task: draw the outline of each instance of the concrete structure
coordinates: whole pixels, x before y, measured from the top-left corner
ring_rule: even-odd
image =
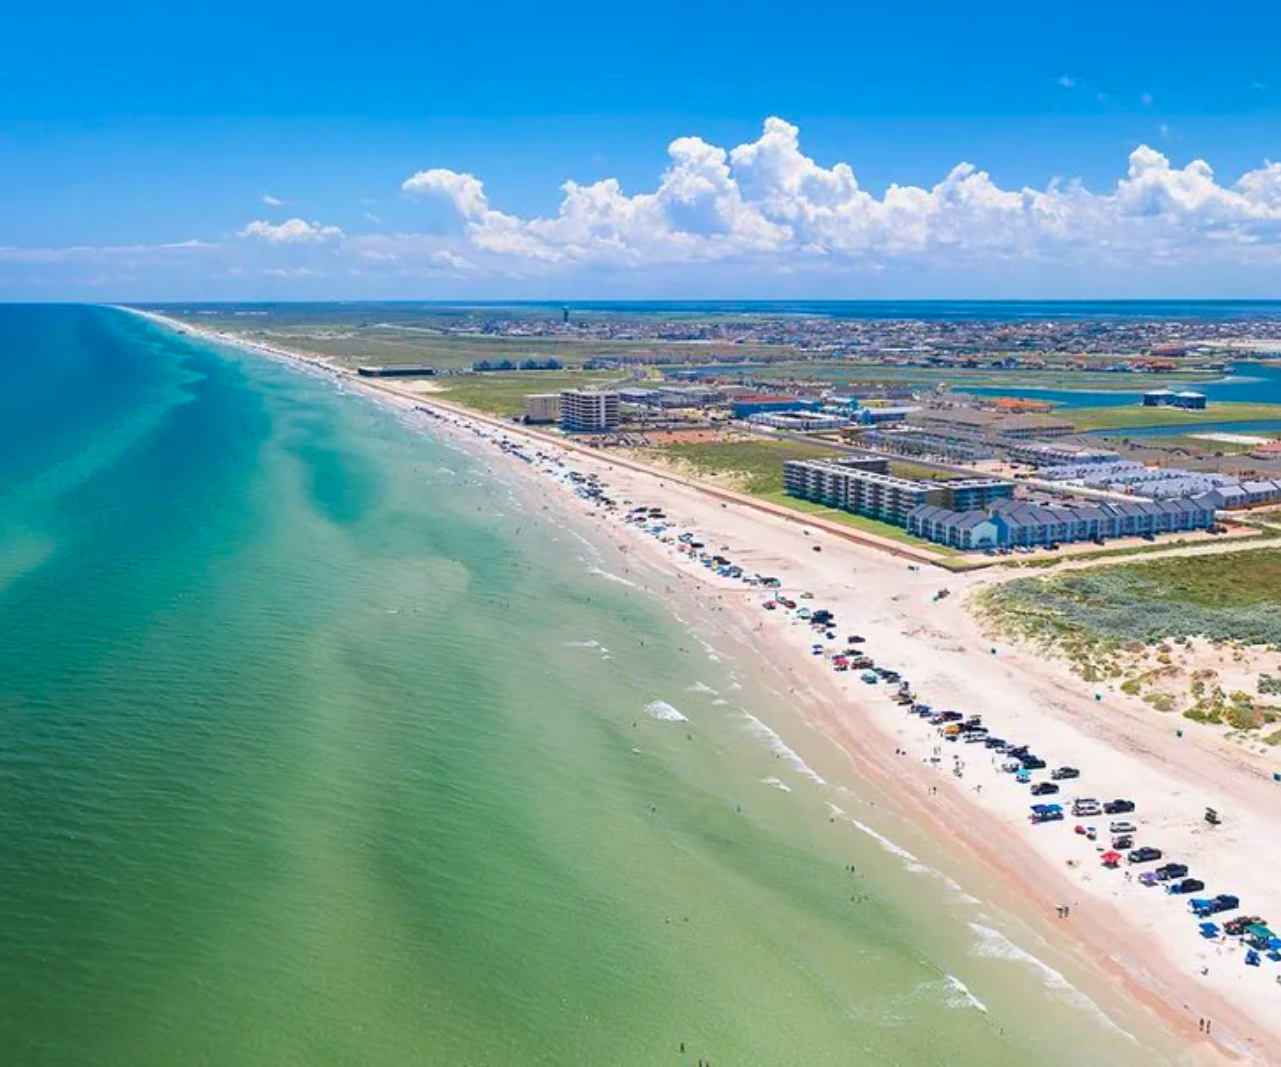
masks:
[[[1144,392],[1142,399],[1142,406],[1149,407],[1169,406],[1189,410],[1206,410],[1208,402],[1207,397],[1201,393],[1190,391],[1175,392],[1167,389]]]
[[[981,508],[999,499],[1012,497],[1014,488],[1011,482],[985,478],[924,482],[896,477],[888,473],[888,461],[874,457],[837,460],[810,460],[788,461],[784,466],[785,491],[790,495],[906,527],[909,512],[925,503],[947,508]]]
[[[567,433],[606,433],[618,431],[620,421],[619,394],[615,391],[568,390],[560,392],[560,428]]]
[[[1209,529],[1214,525],[1217,501],[1211,496],[1198,498],[1161,501],[1107,502],[1079,506],[1045,505],[1013,500],[1000,501],[988,509],[955,510],[926,504],[915,509],[908,516],[907,529],[916,536],[963,550],[1044,545],[1127,536],[1154,536],[1160,533]]]
[[[529,394],[524,397],[524,421],[528,423],[554,423],[560,420],[560,395],[556,393],[544,393],[542,394]]]
[[[420,377],[433,376],[437,373],[433,367],[425,365],[410,365],[361,366],[357,367],[358,375],[364,377]]]
[[[848,425],[850,421],[849,417],[815,411],[763,413],[749,416],[746,421],[755,425],[767,426],[775,429],[802,432],[836,429]]]

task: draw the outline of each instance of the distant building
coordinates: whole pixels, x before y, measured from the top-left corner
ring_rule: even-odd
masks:
[[[617,431],[620,422],[619,393],[614,391],[568,390],[560,392],[560,429],[570,433],[605,433]]]
[[[731,411],[734,419],[745,419],[752,415],[776,412],[808,410],[819,406],[819,401],[815,399],[784,395],[754,395],[739,397],[732,402]]]
[[[945,508],[981,508],[996,500],[1013,497],[1013,483],[997,479],[981,478],[926,482],[900,478],[888,473],[888,461],[874,457],[856,459],[787,461],[784,466],[785,490],[790,495],[903,526],[912,510],[926,503]]]
[[[857,410],[855,417],[860,425],[880,425],[904,422],[910,414],[920,411],[919,407],[909,406],[881,406],[877,407],[863,407]]]
[[[946,408],[937,410],[924,410],[914,416],[915,421],[932,429],[968,434],[993,434],[1012,439],[1044,439],[1075,434],[1075,428],[1070,422],[1036,415],[1009,415],[994,411],[969,408]]]
[[[836,429],[848,425],[850,421],[849,416],[813,411],[761,413],[749,416],[746,421],[756,425],[762,425],[775,429],[799,432]]]
[[[424,365],[386,365],[382,366],[358,366],[357,371],[358,375],[364,377],[420,377],[433,376],[437,373],[433,367]]]
[[[524,397],[524,422],[534,424],[549,424],[559,421],[560,415],[560,394],[554,393],[544,393],[540,394],[529,394]]]

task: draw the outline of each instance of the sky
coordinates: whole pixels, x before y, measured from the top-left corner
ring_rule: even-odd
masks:
[[[696,5],[659,0],[640,8],[581,3],[460,6],[365,4],[340,8],[232,1],[206,10],[146,3],[84,6],[74,2],[7,11],[0,43],[0,300],[572,299],[1281,297],[1281,164],[1281,6],[1248,0],[1220,13],[1202,3],[1067,4],[839,3]]]

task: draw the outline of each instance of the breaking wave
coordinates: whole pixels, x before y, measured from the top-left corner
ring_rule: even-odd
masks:
[[[826,780],[815,771],[793,750],[785,743],[777,733],[749,712],[744,711],[743,714],[752,733],[765,742],[778,757],[784,760],[796,771],[820,785],[827,785]]]
[[[650,716],[659,721],[682,722],[689,722],[688,718],[674,706],[664,701],[657,700],[647,704],[645,710]]]

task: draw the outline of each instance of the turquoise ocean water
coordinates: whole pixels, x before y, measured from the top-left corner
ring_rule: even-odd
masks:
[[[1103,1018],[1087,981],[994,904],[1001,887],[949,882],[947,848],[914,835],[764,688],[741,650],[708,647],[660,601],[614,572],[589,533],[551,514],[499,458],[445,442],[328,380],[231,350],[213,350],[108,308],[0,308],[0,956],[0,1059],[11,1064],[694,1064],[962,1064],[1166,1062],[1168,1053],[1122,1005]],[[849,822],[849,813],[912,850],[908,858]]]

